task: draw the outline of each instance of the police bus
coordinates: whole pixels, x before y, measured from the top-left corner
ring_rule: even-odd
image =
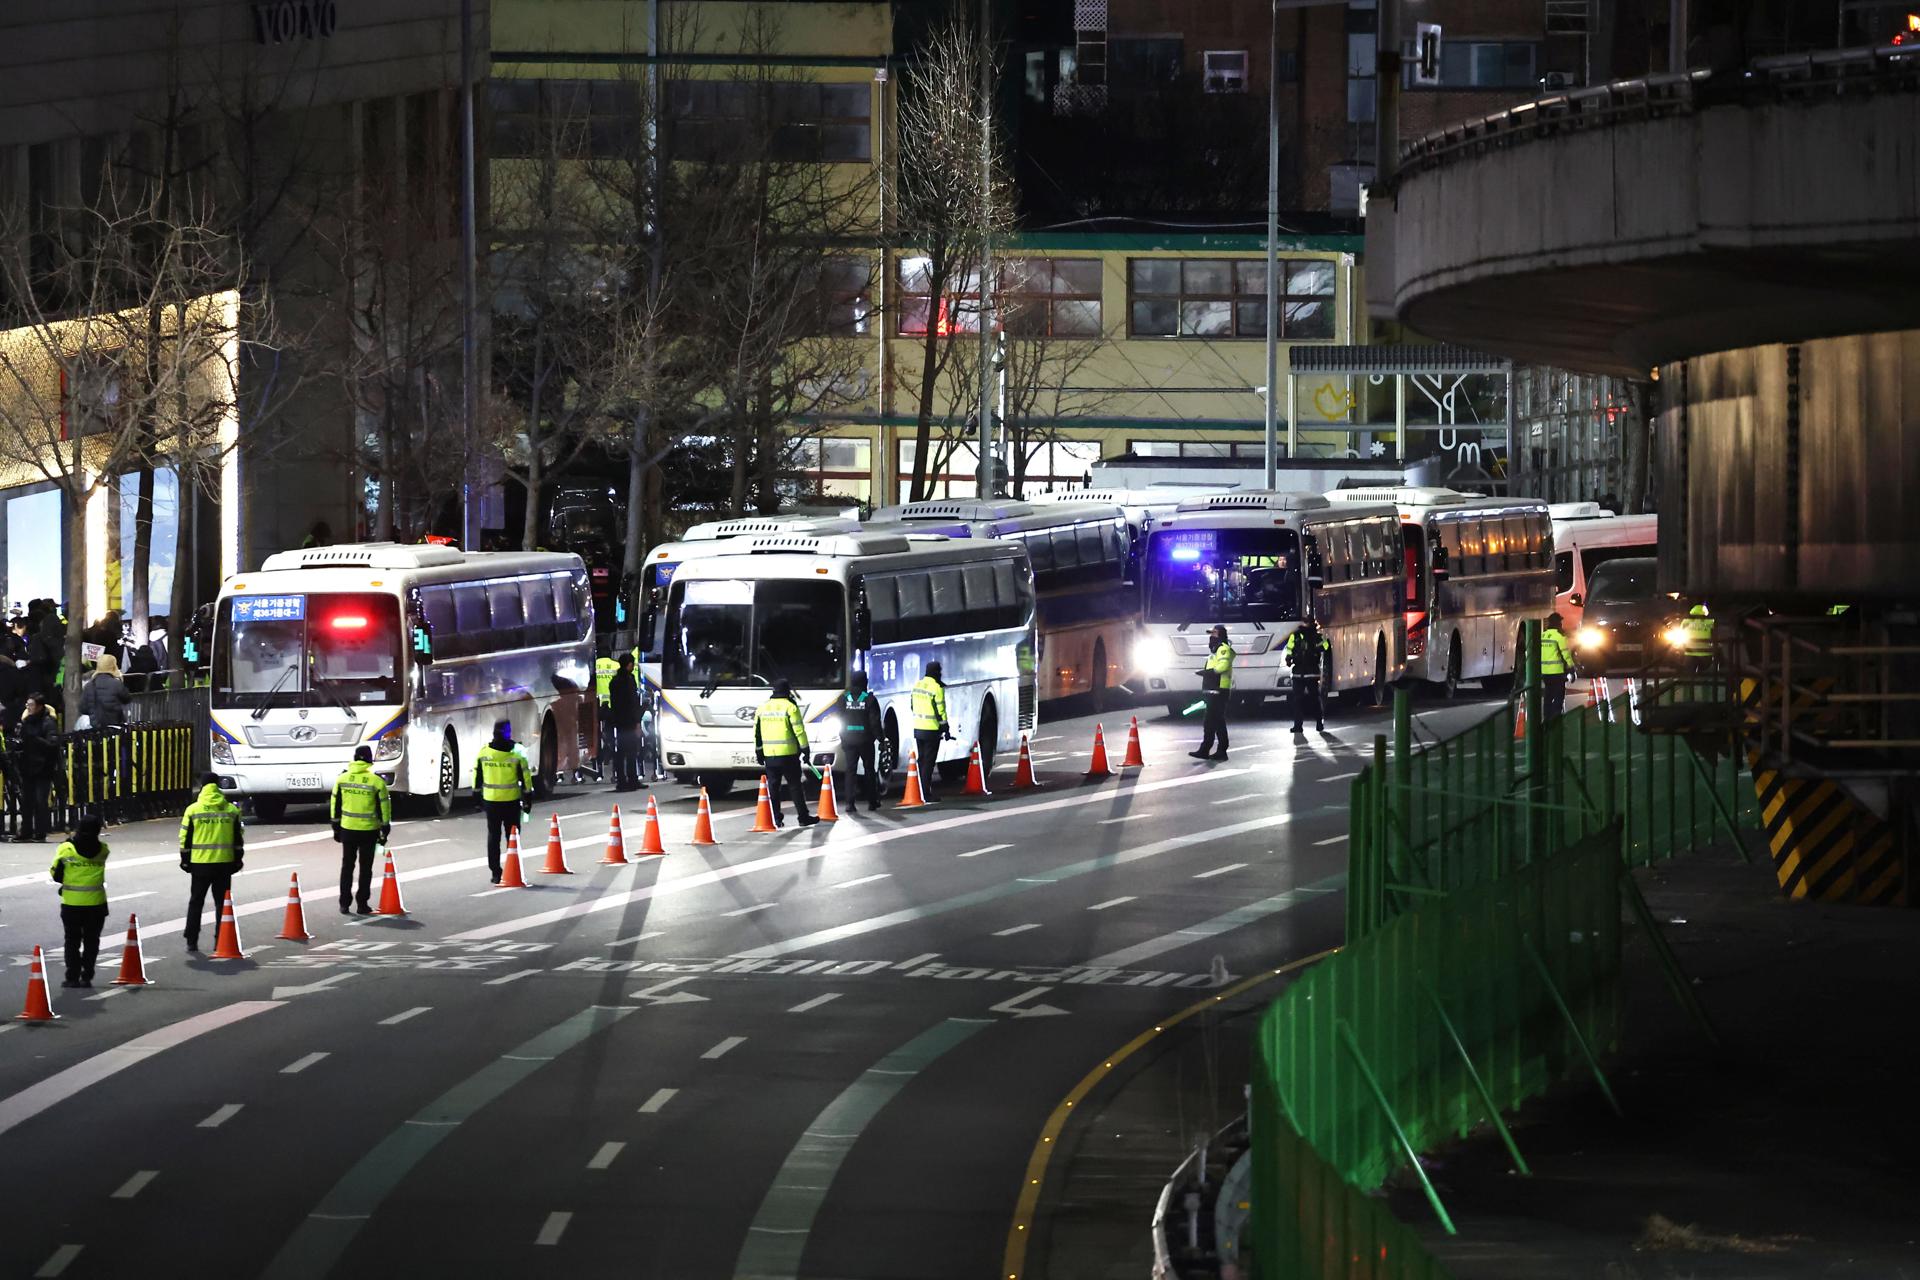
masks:
[[[1391,504],[1399,511],[1398,552],[1401,563],[1406,626],[1407,678],[1441,684],[1448,698],[1456,697],[1462,680],[1506,680],[1519,666],[1524,621],[1544,620],[1553,607],[1552,529],[1547,504],[1527,498],[1485,498],[1445,488],[1398,486],[1342,489],[1326,494],[1335,504]]]
[[[868,526],[943,534],[953,538],[1000,539],[1016,542],[1026,550],[1036,590],[1040,698],[1049,700],[1087,693],[1096,711],[1104,708],[1111,690],[1131,680],[1131,656],[1140,636],[1139,591],[1129,575],[1130,545],[1125,514],[1111,503],[1075,503],[1038,507],[1014,500],[931,500],[876,509]]]
[[[1029,495],[1027,501],[1037,506],[1098,504],[1118,507],[1126,523],[1129,542],[1127,580],[1138,583],[1140,566],[1146,538],[1158,520],[1173,513],[1182,501],[1219,491],[1225,493],[1231,486],[1220,486],[1218,490],[1204,487],[1169,487],[1143,489],[1097,488],[1059,490]]]
[[[812,758],[822,760],[838,746],[836,703],[852,670],[865,671],[880,706],[879,766],[883,776],[904,767],[901,743],[911,741],[910,690],[934,660],[942,665],[953,738],[941,746],[938,760],[920,762],[950,777],[962,774],[976,740],[989,767],[994,756],[1017,749],[1020,734],[1036,723],[1034,590],[1026,554],[1018,544],[864,530],[854,533],[793,533],[730,538],[712,553],[682,561],[666,591],[661,689],[661,747],[666,768],[680,779],[720,791],[762,772],[754,757],[753,720],[776,680],[789,680],[807,723]]]
[[[530,756],[538,785],[549,790],[564,762],[593,754],[589,701],[594,657],[594,613],[587,569],[577,555],[553,553],[471,553],[446,546],[375,543],[311,548],[270,555],[260,571],[230,578],[217,599],[211,636],[210,723],[212,762],[224,790],[250,800],[262,820],[278,821],[290,801],[322,802],[359,745],[372,747],[375,769],[398,795],[424,796],[443,815],[470,778],[472,763],[498,720],[506,719]]]
[[[1363,692],[1378,706],[1404,670],[1405,653],[1397,511],[1389,506],[1335,505],[1319,494],[1254,490],[1191,498],[1157,524],[1148,537],[1144,568],[1146,637],[1136,655],[1148,691],[1177,713],[1197,698],[1202,683],[1197,671],[1209,653],[1207,633],[1216,624],[1225,626],[1237,656],[1231,679],[1236,700],[1258,700],[1291,690],[1291,677],[1282,656],[1286,640],[1308,614],[1316,618],[1331,648],[1322,676],[1327,692]]]

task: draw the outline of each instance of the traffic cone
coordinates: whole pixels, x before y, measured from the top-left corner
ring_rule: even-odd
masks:
[[[215,948],[210,958],[222,960],[245,959],[245,954],[239,938],[231,891],[230,888],[224,893]]]
[[[45,977],[42,948],[36,944],[33,953],[24,1009],[15,1020],[32,1022],[56,1020],[57,1016],[52,1009]]]
[[[754,823],[751,833],[770,833],[778,830],[773,820],[767,775],[763,774],[760,780]]]
[[[286,906],[282,932],[278,937],[283,940],[308,941],[312,939],[305,925],[303,908],[296,871],[291,874],[290,888]]]
[[[379,906],[376,914],[384,916],[402,916],[407,914],[403,905],[399,883],[396,875],[392,852],[388,849],[385,858]]]
[[[1513,739],[1517,741],[1525,739],[1527,728],[1526,705],[1524,700],[1516,700],[1515,705]]]
[[[1034,774],[1027,734],[1022,733],[1016,772],[1013,785],[1014,789],[1035,789],[1039,786]]]
[[[691,843],[697,846],[713,846],[719,844],[713,834],[710,805],[706,789],[701,787]]]
[[[605,851],[602,860],[602,865],[627,865],[628,861],[625,855],[624,837],[621,824],[620,812],[617,803],[612,807]]]
[[[1133,767],[1144,767],[1145,763],[1142,753],[1137,716],[1131,716],[1129,734],[1125,757],[1122,763],[1122,768]]]
[[[665,851],[662,842],[657,805],[653,796],[649,793],[646,819],[641,846],[637,852],[646,855],[664,855]]]
[[[544,866],[540,869],[542,874],[573,874],[566,861],[557,814],[551,814]]]
[[[835,799],[833,780],[834,775],[831,766],[821,772],[821,782],[816,811],[817,818],[822,821],[837,821],[839,816]]]
[[[972,747],[964,790],[964,794],[982,796],[991,794],[987,786],[979,745],[977,740]]]
[[[524,877],[517,833],[517,828],[508,828],[500,888],[525,888],[530,886]],[[385,890],[383,885],[383,908]]]
[[[922,807],[928,803],[923,797],[917,761],[917,752],[910,752],[909,762],[903,795],[896,808]]]
[[[113,985],[150,985],[150,980],[145,976],[143,956],[137,931],[137,916],[130,915],[119,976],[113,980]]]
[[[1096,724],[1091,761],[1085,776],[1092,778],[1112,776],[1113,772],[1108,759],[1102,725]]]

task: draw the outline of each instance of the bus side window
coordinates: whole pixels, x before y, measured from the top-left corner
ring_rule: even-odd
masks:
[[[965,627],[971,631],[987,630],[996,626],[998,605],[995,588],[993,565],[989,563],[963,565],[962,574],[966,606]]]
[[[893,576],[869,575],[862,579],[871,619],[871,639],[874,646],[895,643],[900,639],[899,618],[896,601],[896,580]]]
[[[1570,551],[1561,551],[1554,556],[1554,565],[1556,577],[1556,589],[1560,594],[1572,590],[1574,582],[1574,553]]]
[[[1001,560],[993,563],[998,614],[995,625],[1000,628],[1024,625],[1028,609],[1024,585],[1024,575],[1018,562],[1011,560]]]
[[[436,659],[460,656],[459,639],[452,589],[446,586],[427,586],[419,591],[422,614],[432,630]]]
[[[917,640],[937,635],[942,628],[933,606],[931,577],[927,570],[900,574],[895,579],[898,593],[899,635],[901,640]]]
[[[478,584],[457,584],[452,589],[454,608],[454,634],[445,648],[450,649],[454,656],[470,656],[488,651],[489,614],[485,587]]]
[[[1481,522],[1477,519],[1464,519],[1459,524],[1460,555],[1454,565],[1454,577],[1476,576],[1484,572],[1484,555],[1485,543]]]
[[[957,566],[932,569],[929,573],[933,613],[937,619],[945,620],[940,630],[954,629],[955,623],[965,626],[963,615],[966,609],[961,568]]]
[[[496,651],[525,647],[525,621],[519,581],[511,581],[490,583],[487,588],[489,612],[489,648]]]
[[[567,640],[579,640],[585,637],[578,596],[570,575],[565,573],[549,575],[554,604],[555,621],[560,636]]]
[[[1050,572],[1054,567],[1052,552],[1052,539],[1053,535],[1050,531],[1042,530],[1029,534],[1021,540],[1027,551],[1035,573]]]
[[[1506,516],[1504,520],[1508,555],[1508,569],[1517,571],[1527,568],[1531,564],[1532,542],[1531,517],[1525,514]]]
[[[1070,528],[1053,530],[1050,537],[1051,548],[1052,570],[1059,571],[1078,568],[1081,562],[1075,530]]]
[[[545,577],[522,578],[520,585],[526,630],[526,643],[530,645],[542,645],[562,642],[572,637],[560,635],[555,617],[553,588]]]
[[[1108,551],[1109,543],[1105,535],[1106,527],[1102,525],[1088,524],[1076,528],[1079,560],[1082,567],[1099,568],[1111,563],[1112,558]]]
[[[1388,539],[1395,526],[1383,519],[1367,522],[1363,529],[1365,566],[1365,575],[1370,578],[1384,575],[1390,571],[1387,549]]]

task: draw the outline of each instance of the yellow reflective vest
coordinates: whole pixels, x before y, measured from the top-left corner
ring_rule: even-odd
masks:
[[[1237,653],[1229,643],[1222,642],[1211,654],[1204,665],[1204,670],[1215,673],[1218,677],[1218,689],[1223,692],[1231,690],[1232,684],[1232,667]]]
[[[1715,624],[1705,604],[1701,603],[1691,607],[1685,623],[1688,633],[1687,652],[1689,656],[1705,656],[1711,652]]]
[[[774,697],[767,700],[758,710],[755,725],[756,748],[767,757],[786,757],[798,755],[807,749],[808,743],[803,716],[798,705],[790,699]]]
[[[100,844],[97,856],[93,858],[80,854],[72,842],[64,842],[59,847],[48,873],[60,872],[60,899],[63,906],[105,906],[107,902],[105,887],[105,863],[110,849],[104,841]]]
[[[376,831],[391,824],[391,799],[388,784],[371,770],[367,762],[355,760],[336,781],[333,788],[331,808],[332,822],[350,831]]]
[[[599,657],[595,663],[595,686],[597,702],[603,705],[609,702],[611,680],[618,672],[618,663],[615,657]]]
[[[944,685],[931,675],[921,677],[911,691],[910,702],[914,732],[919,733],[937,733],[948,720],[946,695]]]
[[[532,779],[526,758],[512,750],[501,751],[490,745],[480,751],[476,766],[475,787],[484,803],[520,803],[533,792]]]
[[[241,813],[214,783],[203,786],[199,797],[184,811],[180,825],[180,840],[183,853],[192,864],[220,864],[233,862],[239,858],[242,845]]]
[[[1543,627],[1540,636],[1540,668],[1542,676],[1558,676],[1567,674],[1570,662],[1567,638],[1558,628]]]

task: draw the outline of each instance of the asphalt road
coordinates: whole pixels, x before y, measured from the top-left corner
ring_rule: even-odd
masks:
[[[491,890],[478,814],[398,822],[392,839],[409,915],[366,919],[337,915],[338,854],[315,810],[249,830],[248,870],[234,883],[246,961],[187,957],[179,933],[186,895],[168,822],[110,831],[110,917],[94,991],[61,990],[57,901],[43,874],[54,846],[0,846],[0,1005],[22,1006],[33,943],[46,947],[58,1022],[0,1029],[0,1275],[615,1275],[940,1280],[998,1275],[1026,1166],[1049,1112],[1102,1055],[1229,981],[1335,945],[1340,935],[1349,783],[1387,715],[1349,710],[1299,744],[1281,718],[1239,719],[1227,764],[1190,761],[1199,725],[1142,709],[1146,769],[1084,781],[1093,717],[1046,719],[1033,744],[1042,790],[1014,793],[1006,760],[989,799],[945,795],[930,809],[857,814],[810,830],[751,836],[751,795],[716,804],[717,847],[690,847],[693,794],[667,783],[659,792],[668,855],[601,867],[611,792],[575,787],[534,812],[526,891]],[[112,988],[129,911],[139,913],[152,987]],[[277,941],[291,871],[299,872],[312,942]],[[547,814],[559,813],[574,875],[538,874]],[[1422,703],[1428,729],[1446,733],[1485,708]],[[1124,712],[1103,716],[1116,763],[1126,742]],[[629,848],[638,846],[642,814],[623,806]]]

